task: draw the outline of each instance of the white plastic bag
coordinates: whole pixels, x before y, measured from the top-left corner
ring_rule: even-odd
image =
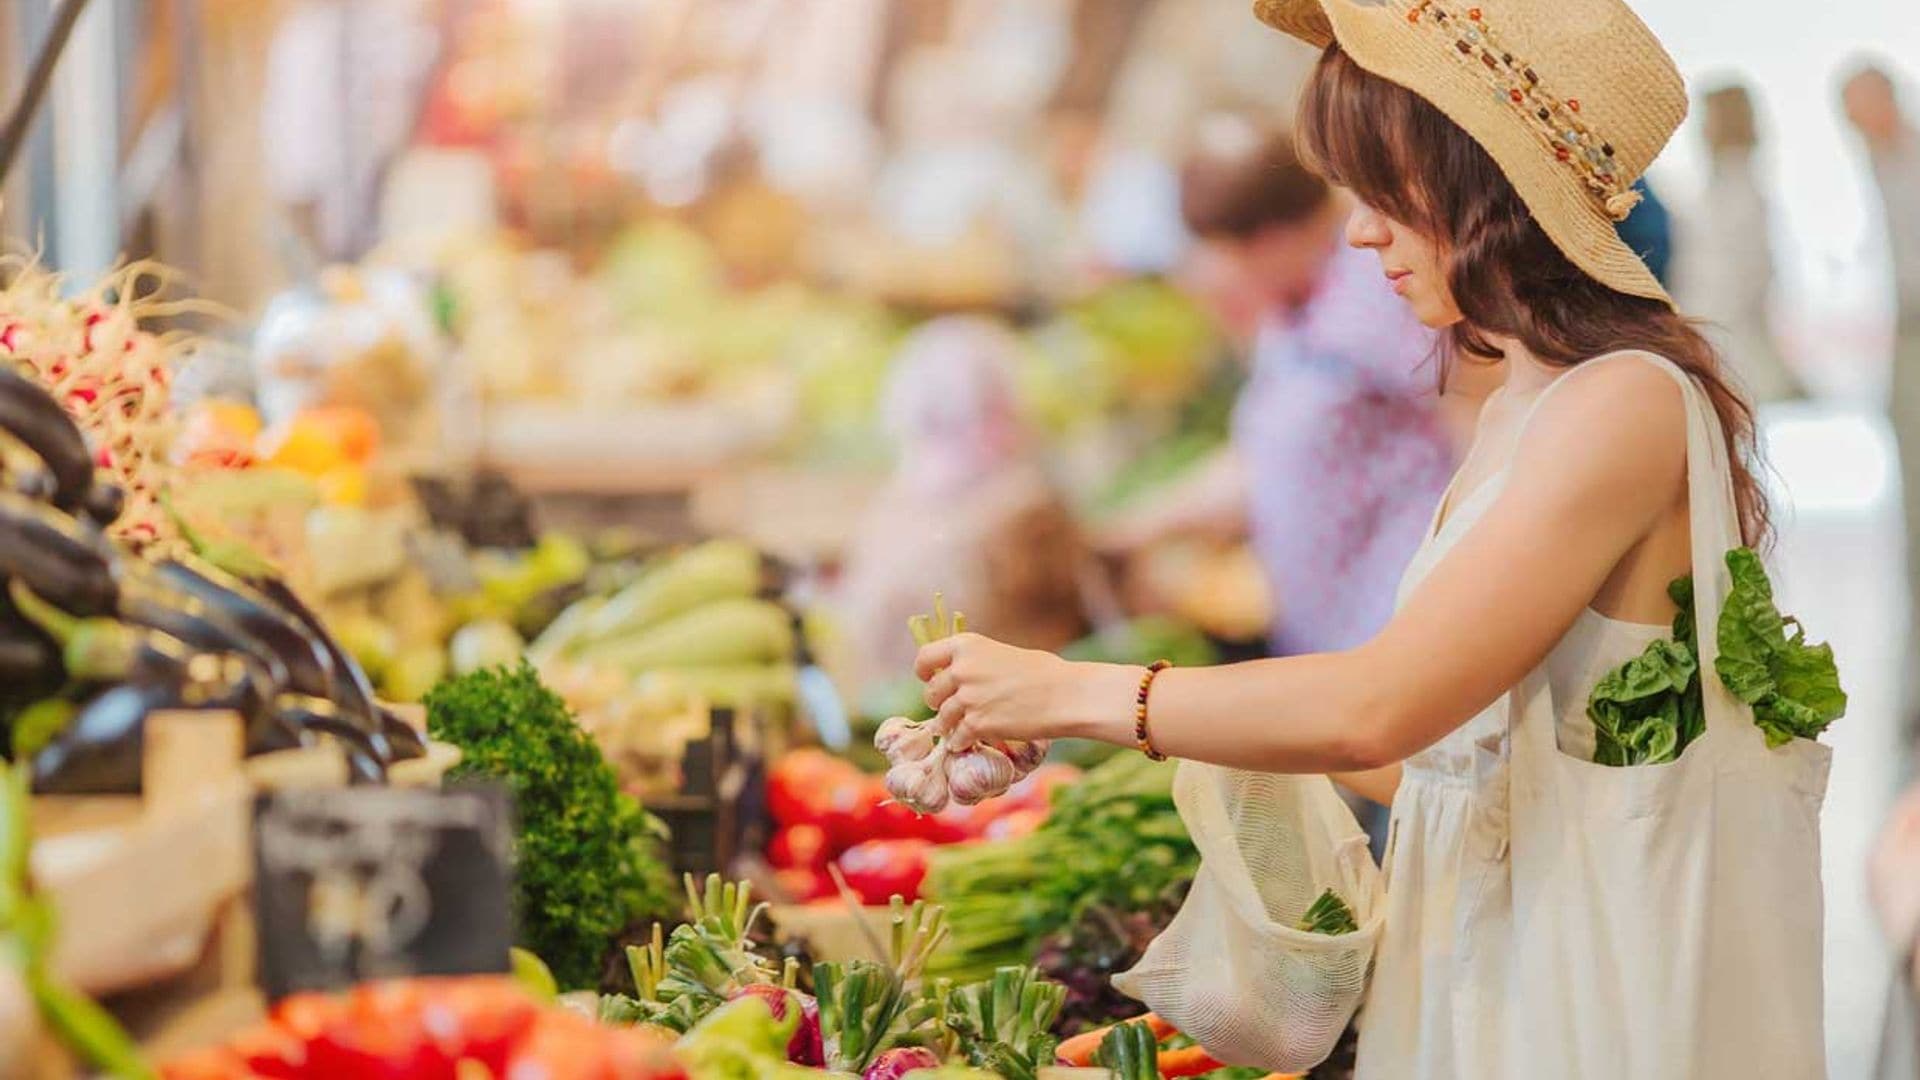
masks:
[[[1175,801],[1203,860],[1182,910],[1132,970],[1114,977],[1116,988],[1142,1001],[1223,1063],[1303,1073],[1329,1056],[1363,998],[1385,907],[1382,880],[1359,823],[1325,777],[1264,774],[1183,762],[1175,779]],[[1334,937],[1294,929],[1309,907],[1330,887],[1352,908],[1359,930]]]

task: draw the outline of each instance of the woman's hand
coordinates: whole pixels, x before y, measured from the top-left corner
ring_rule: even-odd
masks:
[[[961,749],[984,740],[1087,738],[1126,745],[1132,742],[1132,701],[1144,669],[1067,661],[1048,653],[1014,647],[974,634],[963,634],[927,645],[918,655],[915,672],[926,684],[925,704],[936,712],[939,729]]]

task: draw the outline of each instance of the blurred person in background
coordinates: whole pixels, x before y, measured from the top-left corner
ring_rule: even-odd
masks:
[[[1903,112],[1892,77],[1880,67],[1863,66],[1844,83],[1842,99],[1846,115],[1863,142],[1883,204],[1884,228],[1891,257],[1895,301],[1894,348],[1889,397],[1890,418],[1899,451],[1906,520],[1910,606],[1909,621],[1907,708],[1911,725],[1920,709],[1920,663],[1920,543],[1920,135]]]
[[[1342,243],[1348,204],[1297,160],[1289,136],[1224,118],[1208,123],[1203,148],[1183,169],[1181,198],[1184,220],[1200,242],[1195,273],[1226,324],[1251,339],[1250,378],[1236,406],[1231,444],[1177,486],[1106,530],[1102,546],[1129,551],[1178,534],[1249,534],[1274,592],[1276,612],[1268,650],[1280,656],[1352,647],[1374,634],[1390,614],[1395,589],[1452,469],[1472,408],[1441,404],[1436,339],[1397,298],[1370,255]]]
[[[1022,344],[1013,331],[986,317],[950,316],[925,323],[907,338],[893,367],[883,403],[885,426],[896,447],[896,466],[886,485],[866,510],[845,560],[835,604],[854,683],[865,688],[910,671],[916,648],[907,626],[910,616],[929,610],[937,589],[976,626],[1035,647],[1059,650],[1087,631],[1078,585],[1086,557],[1070,511],[1038,464],[1032,436],[1021,416],[1012,375]]]
[[[1753,102],[1745,86],[1729,83],[1705,94],[1703,134],[1709,157],[1709,196],[1697,210],[1688,238],[1691,242],[1682,255],[1681,297],[1689,310],[1710,322],[1707,331],[1758,404],[1804,397],[1804,390],[1779,347],[1770,326],[1773,259],[1767,201],[1761,190],[1757,160],[1759,134]],[[1645,205],[1629,221],[1644,216]]]

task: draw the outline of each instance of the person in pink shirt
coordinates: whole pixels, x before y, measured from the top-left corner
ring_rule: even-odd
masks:
[[[1360,644],[1386,624],[1397,585],[1435,509],[1479,400],[1472,387],[1488,377],[1472,365],[1458,365],[1447,395],[1441,395],[1438,340],[1395,295],[1373,257],[1342,242],[1347,202],[1297,161],[1289,136],[1221,120],[1204,131],[1206,148],[1188,164],[1182,177],[1182,214],[1198,241],[1192,279],[1250,344],[1250,376],[1236,407],[1230,447],[1171,492],[1107,532],[1108,546],[1129,549],[1171,535],[1246,531],[1273,589],[1276,613],[1267,644],[1275,656],[1340,650]]]

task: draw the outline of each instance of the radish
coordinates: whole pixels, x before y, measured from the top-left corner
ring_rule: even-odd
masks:
[[[776,1022],[785,1020],[792,1003],[797,1001],[801,1011],[799,1024],[787,1047],[788,1060],[795,1064],[818,1068],[824,1064],[824,1049],[817,1001],[812,996],[771,984],[749,984],[735,992],[729,1000],[754,997],[766,1002]]]
[[[924,1047],[900,1047],[881,1053],[866,1070],[862,1080],[900,1080],[915,1071],[923,1069],[938,1069],[941,1063],[933,1051]]]

